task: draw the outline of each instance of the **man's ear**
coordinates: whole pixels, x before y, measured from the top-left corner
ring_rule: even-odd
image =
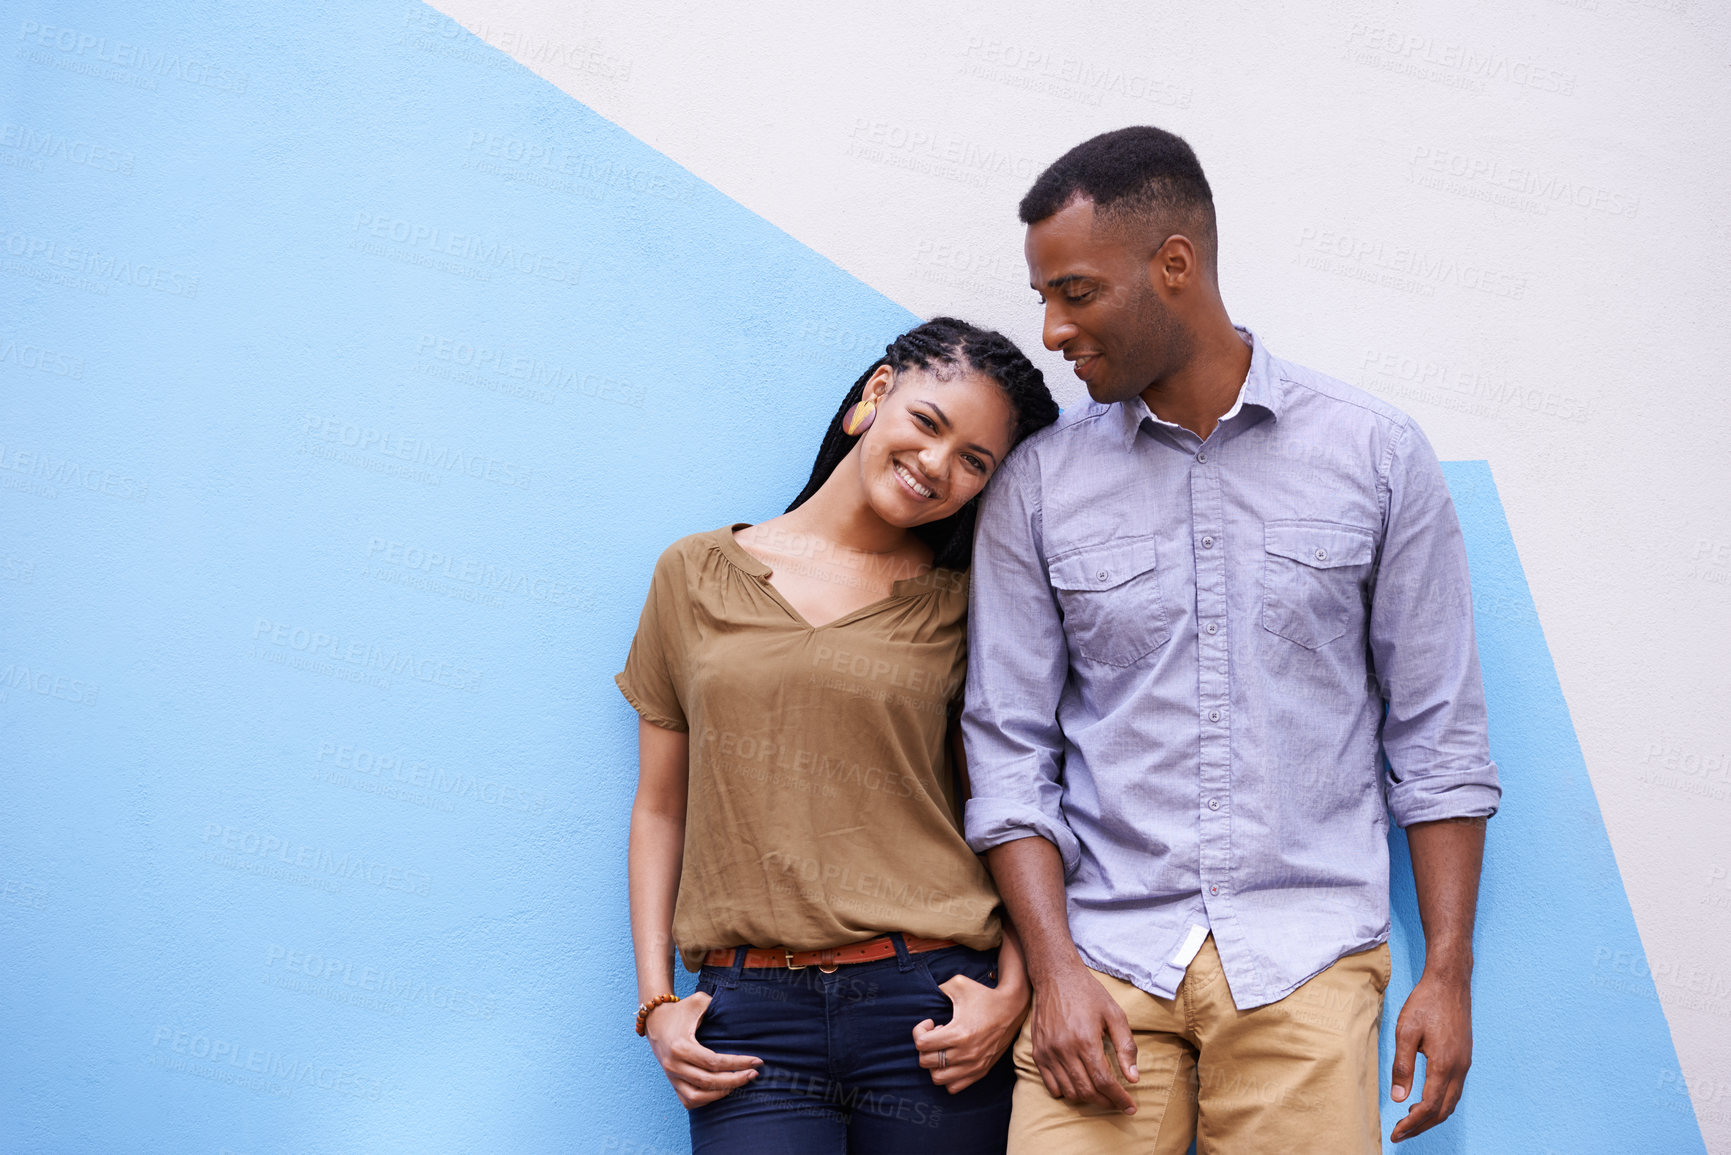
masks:
[[[1188,237],[1180,233],[1169,236],[1149,259],[1148,268],[1149,284],[1157,290],[1181,291],[1196,277],[1198,269],[1196,248]]]

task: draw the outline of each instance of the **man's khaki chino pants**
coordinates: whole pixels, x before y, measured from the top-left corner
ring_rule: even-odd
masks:
[[[1199,1155],[1351,1155],[1381,1152],[1378,1032],[1391,963],[1388,944],[1343,957],[1279,1001],[1242,1012],[1234,1006],[1211,934],[1190,964],[1172,999],[1161,999],[1115,977],[1092,971],[1126,1014],[1136,1042],[1139,1082],[1126,1085],[1138,1109],[1134,1116],[1106,1106],[1076,1106],[1050,1096],[1033,1061],[1031,1015],[1014,1047],[1017,1074],[1008,1155],[1183,1155],[1194,1137]]]

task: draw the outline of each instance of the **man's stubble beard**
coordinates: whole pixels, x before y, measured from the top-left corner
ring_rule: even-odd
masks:
[[[1187,364],[1193,355],[1195,341],[1190,331],[1164,304],[1151,288],[1143,286],[1135,303],[1135,320],[1132,325],[1138,337],[1122,351],[1123,376],[1112,384],[1112,397],[1096,399],[1106,403],[1124,402],[1142,393],[1156,382],[1167,378]]]

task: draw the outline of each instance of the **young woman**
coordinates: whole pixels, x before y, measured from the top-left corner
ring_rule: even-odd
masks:
[[[965,671],[966,580],[977,496],[1014,445],[1058,416],[1040,373],[1006,337],[941,317],[901,335],[854,385],[830,426],[807,485],[782,517],[685,536],[661,554],[619,687],[639,713],[640,778],[629,831],[630,908],[641,1003],[637,1023],[689,1114],[693,1151],[710,1155],[1002,1152],[1015,1073],[1008,1049],[1030,1002],[1021,957],[988,874],[959,831],[966,773],[955,723]],[[671,953],[676,945],[688,970],[701,970],[696,994],[675,999]]]

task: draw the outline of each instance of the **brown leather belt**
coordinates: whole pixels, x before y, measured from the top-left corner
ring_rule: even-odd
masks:
[[[744,965],[748,967],[784,967],[795,970],[814,965],[826,972],[833,971],[840,964],[874,961],[895,956],[894,940],[885,935],[862,942],[840,947],[793,952],[783,948],[748,948]],[[954,940],[902,936],[909,952],[930,951],[958,945]],[[715,948],[702,959],[707,966],[731,966],[738,948]]]

